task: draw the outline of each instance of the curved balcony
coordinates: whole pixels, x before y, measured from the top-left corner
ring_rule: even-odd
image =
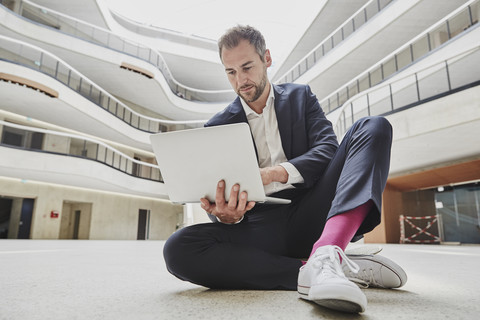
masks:
[[[135,111],[100,87],[62,60],[50,53],[42,49],[27,43],[0,35],[0,59],[22,65],[45,74],[53,78],[73,90],[93,103],[130,126],[141,131],[149,133],[154,133],[178,130],[202,126],[206,120],[176,121],[158,119],[143,115]],[[4,77],[3,81],[12,81],[11,78]]]
[[[480,10],[480,0],[473,0],[460,7],[449,15],[431,27],[361,74],[344,86],[331,94],[320,102],[323,109],[326,113],[332,112],[341,106],[349,99],[359,93],[373,87],[422,58],[428,54],[469,29],[478,23]]]
[[[218,50],[217,42],[214,40],[208,39],[193,35],[189,35],[176,31],[158,27],[144,24],[133,20],[122,15],[114,10],[110,9],[110,13],[111,13],[116,22],[128,30],[144,36],[163,39],[187,45],[214,51],[217,52]]]
[[[416,106],[466,89],[480,85],[480,45],[467,51],[398,79],[394,79],[389,83],[378,85],[350,99],[344,104],[334,125],[338,137],[342,137],[355,121],[363,117],[376,115],[385,116],[411,108]]]
[[[33,3],[27,0],[23,0],[20,8],[20,12],[23,17],[47,27],[75,37],[140,59],[152,65],[162,73],[172,92],[177,96],[188,101],[201,102],[223,102],[230,101],[234,98],[235,94],[232,90],[206,90],[193,88],[179,83],[174,77],[165,61],[159,51],[141,44],[126,39],[115,34],[110,31],[82,21],[47,8]]]
[[[88,137],[27,126],[0,120],[0,126],[2,127],[0,144],[1,148],[7,148],[2,151],[3,156],[0,162],[0,169],[1,175],[25,179],[72,185],[110,191],[121,192],[167,198],[159,168],[154,164],[138,160],[100,141]],[[24,152],[35,152],[36,155],[28,154]]]
[[[277,83],[282,83],[293,82],[306,72],[329,52],[334,48],[341,44],[345,39],[355,32],[362,26],[384,9],[393,0],[370,0],[363,6],[350,18],[341,25],[328,36],[309,53],[282,76],[278,79]]]

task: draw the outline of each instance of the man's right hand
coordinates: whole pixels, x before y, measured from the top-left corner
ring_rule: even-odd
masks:
[[[208,213],[214,215],[223,223],[232,224],[239,222],[243,218],[244,214],[255,206],[255,202],[246,200],[248,196],[246,191],[239,192],[240,187],[237,183],[232,187],[228,201],[228,203],[225,198],[225,183],[222,179],[217,185],[215,203],[211,203],[207,198],[200,198],[202,208]]]

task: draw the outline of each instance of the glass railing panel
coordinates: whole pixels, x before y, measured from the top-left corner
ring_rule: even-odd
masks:
[[[98,144],[95,143],[90,141],[86,141],[85,146],[84,144],[85,150],[85,154],[84,156],[88,158],[93,160],[97,160],[97,154]]]
[[[124,171],[130,174],[133,174],[134,170],[133,166],[137,164],[135,163],[131,160],[127,160],[124,167]]]
[[[55,78],[59,81],[65,85],[69,84],[68,83],[68,82],[70,71],[64,64],[60,63],[57,61],[56,65]]]
[[[332,46],[334,47],[344,40],[343,33],[343,28],[342,28],[332,35]]]
[[[144,131],[148,131],[149,125],[149,121],[146,119],[139,117],[137,123],[138,130],[139,129]]]
[[[407,47],[406,47],[398,53],[396,54],[396,58],[398,69],[399,70],[409,65],[412,61],[412,55],[410,46],[409,46]]]
[[[131,111],[124,108],[123,116],[123,120],[128,123],[131,124],[132,122],[131,123],[132,117],[132,113]]]
[[[448,26],[446,22],[431,31],[431,39],[432,49],[434,49],[438,47],[450,39],[449,38]]]
[[[328,38],[327,41],[324,42],[322,46],[322,55],[326,55],[329,51],[333,49],[334,45],[333,44],[332,38]]]
[[[365,7],[364,12],[364,14],[367,21],[377,14],[379,10],[377,1],[373,1]]]
[[[392,90],[392,99],[394,108],[399,108],[397,107],[406,106],[415,103],[418,99],[418,95],[416,83],[416,79],[415,75],[412,75],[400,80],[394,82],[390,85]]]
[[[378,2],[380,6],[380,10],[382,10],[392,1],[390,0],[378,0]]]
[[[80,92],[81,84],[81,79],[79,75],[75,73],[71,72],[69,72],[68,82],[67,85],[72,89],[77,92]]]
[[[13,52],[6,48],[4,48],[0,47],[0,59],[4,59],[12,61],[16,60],[15,59],[18,55],[13,54]]]
[[[355,30],[355,26],[353,20],[351,20],[351,22],[344,25],[342,29],[343,31],[343,39],[345,39],[352,34]]]
[[[306,72],[308,68],[307,67],[306,62],[305,62],[299,65],[299,74],[302,75]]]
[[[137,114],[132,114],[130,119],[130,123],[133,127],[138,128],[139,128],[139,125],[140,119]]]
[[[102,92],[100,92],[100,98],[98,104],[99,106],[103,108],[103,109],[108,111],[109,103],[109,98],[111,98]]]
[[[89,100],[98,105],[101,106],[102,92],[102,91],[98,89],[98,88],[92,85],[91,84],[90,91],[88,97]]]
[[[358,80],[358,87],[360,91],[363,91],[371,87],[370,86],[369,74],[366,74],[366,75]]]
[[[342,104],[346,102],[349,98],[349,95],[346,88],[345,90],[341,90],[337,95],[337,102],[338,104]]]
[[[447,71],[445,67],[440,65],[435,68],[431,68],[427,70],[418,72],[417,74],[418,80],[418,85],[420,97],[420,101],[437,95],[444,92],[448,92],[450,90],[448,82],[448,76]]]
[[[133,56],[136,56],[138,52],[138,46],[135,45],[127,41],[124,41],[122,51],[125,53],[129,54]]]
[[[76,156],[83,157],[84,155],[84,144],[85,140],[76,138],[71,138],[70,141],[69,149],[68,154]]]
[[[456,61],[451,62],[448,66],[448,70],[450,78],[450,82],[452,89],[455,89],[469,84],[474,83],[479,81],[480,69],[480,49],[474,52],[467,55]]]
[[[418,39],[414,44],[413,42],[412,47],[413,61],[417,60],[428,53],[431,49],[430,48],[431,46],[429,42],[430,42],[430,36],[431,35],[427,34]]]
[[[356,16],[352,19],[355,26],[355,30],[358,30],[362,25],[366,23],[366,17],[363,11],[362,10],[361,14],[360,14]]]
[[[354,109],[353,110],[353,121],[351,121],[352,124],[359,119],[369,116],[370,114],[369,115],[370,110],[367,108],[362,108],[358,107]]]
[[[350,127],[354,121],[353,116],[350,109],[345,113],[343,121],[343,126],[346,128]]]
[[[471,17],[471,23],[474,24],[478,23],[480,14],[480,2],[475,2],[469,6],[469,13]]]
[[[471,26],[470,14],[469,10],[465,10],[448,20],[448,25],[450,33],[450,38],[451,38],[459,34]]]
[[[364,110],[362,109],[368,110],[369,106],[369,99],[368,95],[363,95],[357,98],[356,98],[352,101],[352,105],[346,107],[345,109],[349,115],[353,114],[353,112],[359,113],[359,110]],[[351,122],[348,124],[350,125],[353,123]]]
[[[124,41],[121,39],[115,36],[111,35],[109,35],[106,45],[111,48],[117,48],[117,50],[121,50],[123,47]]]
[[[93,41],[105,44],[107,44],[109,40],[109,33],[104,32],[94,28],[92,37]]]
[[[115,168],[120,169],[121,165],[121,161],[122,159],[121,155],[117,154],[118,153],[113,153],[112,167],[113,166]]]
[[[105,162],[108,165],[113,167],[114,157],[114,152],[111,150],[107,148],[105,152],[104,164]]]
[[[105,146],[101,145],[99,145],[97,149],[97,156],[96,160],[97,160],[104,163],[106,161],[106,157],[107,151],[108,150]]]
[[[58,60],[54,59],[53,60],[50,56],[42,55],[41,55],[40,59],[40,64],[39,69],[40,71],[53,77],[54,78],[56,78],[57,66]]]
[[[348,88],[349,98],[354,96],[359,93],[358,88],[358,87],[357,83],[353,83],[351,84],[346,88]]]
[[[394,57],[386,61],[382,64],[383,68],[384,79],[390,76],[396,72],[397,70],[396,62]]]
[[[389,112],[392,110],[392,105],[390,97],[390,86],[386,86],[370,92],[368,94],[369,110],[370,114],[381,114]]]
[[[372,87],[384,80],[383,79],[382,69],[381,68],[377,68],[377,69],[372,70],[370,74],[370,86]]]
[[[23,61],[28,61],[28,65],[37,69],[41,64],[41,53],[27,46],[21,45],[19,45],[18,48],[14,48],[13,52],[23,59],[26,59]],[[17,62],[20,60],[16,60]]]

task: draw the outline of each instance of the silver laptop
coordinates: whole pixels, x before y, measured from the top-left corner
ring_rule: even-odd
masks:
[[[218,181],[223,179],[226,184],[225,195],[228,202],[230,191],[234,184],[238,183],[241,191],[247,191],[249,201],[272,203],[290,203],[290,200],[271,197],[266,197],[261,178],[252,137],[248,124],[244,123],[194,129],[155,134],[150,136],[152,144],[164,181],[170,200],[175,203],[193,203],[200,202],[200,198],[206,198],[214,203]]]

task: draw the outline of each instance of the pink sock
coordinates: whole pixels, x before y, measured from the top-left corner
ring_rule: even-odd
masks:
[[[373,204],[373,203],[370,199],[369,201],[352,210],[337,215],[327,220],[327,221],[321,236],[313,246],[310,256],[315,252],[317,248],[327,245],[335,245],[339,247],[343,250],[345,249],[363,222],[370,210]]]

